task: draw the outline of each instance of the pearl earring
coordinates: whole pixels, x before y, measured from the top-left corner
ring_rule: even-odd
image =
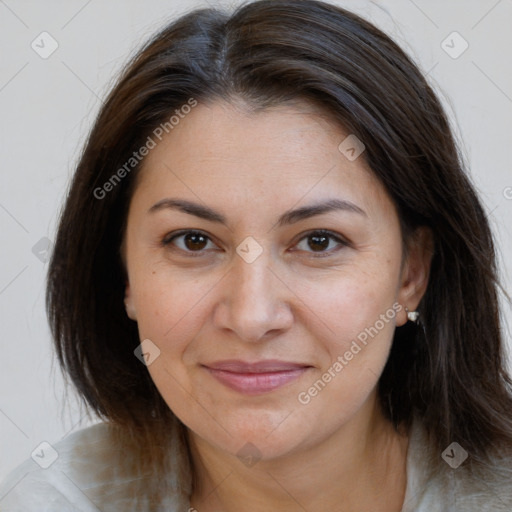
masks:
[[[417,322],[417,321],[419,317],[419,312],[415,311],[409,311],[407,307],[405,309],[406,311],[408,320],[412,322]]]
[[[128,317],[133,320],[136,320],[136,314],[135,310],[133,306],[128,304],[128,301],[125,299],[124,303],[126,312]]]

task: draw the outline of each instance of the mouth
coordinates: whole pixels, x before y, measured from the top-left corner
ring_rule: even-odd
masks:
[[[299,378],[312,367],[306,364],[273,360],[268,360],[253,362],[252,363],[236,360],[226,360],[202,365],[214,378],[229,388],[243,394],[252,395],[257,395],[267,393],[273,391],[294,381]]]

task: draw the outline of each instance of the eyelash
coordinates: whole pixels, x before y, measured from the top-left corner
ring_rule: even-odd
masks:
[[[302,241],[314,235],[328,237],[339,244],[338,248],[333,249],[316,253],[312,251],[305,251],[313,255],[314,258],[321,258],[330,256],[334,253],[339,251],[343,247],[351,247],[350,243],[331,231],[323,229],[316,229],[308,232],[302,235],[296,245],[297,245]],[[173,241],[188,234],[200,235],[213,243],[210,237],[201,231],[195,230],[184,230],[167,236],[163,239],[162,244],[165,248],[171,245]],[[205,251],[204,249],[196,251],[192,251],[179,248],[176,247],[175,249],[183,252],[192,257],[201,257]]]

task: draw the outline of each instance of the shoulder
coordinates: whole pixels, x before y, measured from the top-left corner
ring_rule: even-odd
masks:
[[[473,469],[469,469],[462,466],[460,473],[454,473],[453,480],[454,481],[453,490],[455,497],[455,501],[459,509],[470,511],[474,510],[479,512],[488,511],[505,511],[510,512],[512,509],[512,455],[496,457],[491,460],[488,465]]]
[[[457,444],[443,453],[433,454],[425,432],[420,422],[415,420],[410,436],[407,464],[407,490],[402,512],[442,512],[448,510],[455,512],[510,512],[512,508],[512,455],[495,458],[486,466],[472,466],[465,461],[472,456]]]
[[[0,509],[4,512],[86,512],[99,510],[114,512],[128,510],[147,511],[159,510],[147,490],[155,476],[149,472],[141,472],[137,461],[126,448],[116,443],[112,434],[112,427],[106,423],[100,423],[71,434],[54,445],[44,444],[27,460],[10,473],[0,486]],[[178,499],[171,496],[166,504],[166,510],[177,510]]]

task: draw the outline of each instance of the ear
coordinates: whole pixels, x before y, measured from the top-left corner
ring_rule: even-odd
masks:
[[[401,326],[408,321],[406,308],[410,311],[415,311],[419,304],[427,288],[432,257],[434,252],[434,245],[432,231],[427,226],[423,226],[416,229],[410,241],[406,258],[403,265],[400,284],[397,301],[404,307],[398,316],[396,326]]]
[[[125,300],[124,298],[125,307],[127,314],[128,317],[133,320],[136,321],[137,317],[136,316],[136,312],[130,286],[128,281],[126,282],[125,293]]]

